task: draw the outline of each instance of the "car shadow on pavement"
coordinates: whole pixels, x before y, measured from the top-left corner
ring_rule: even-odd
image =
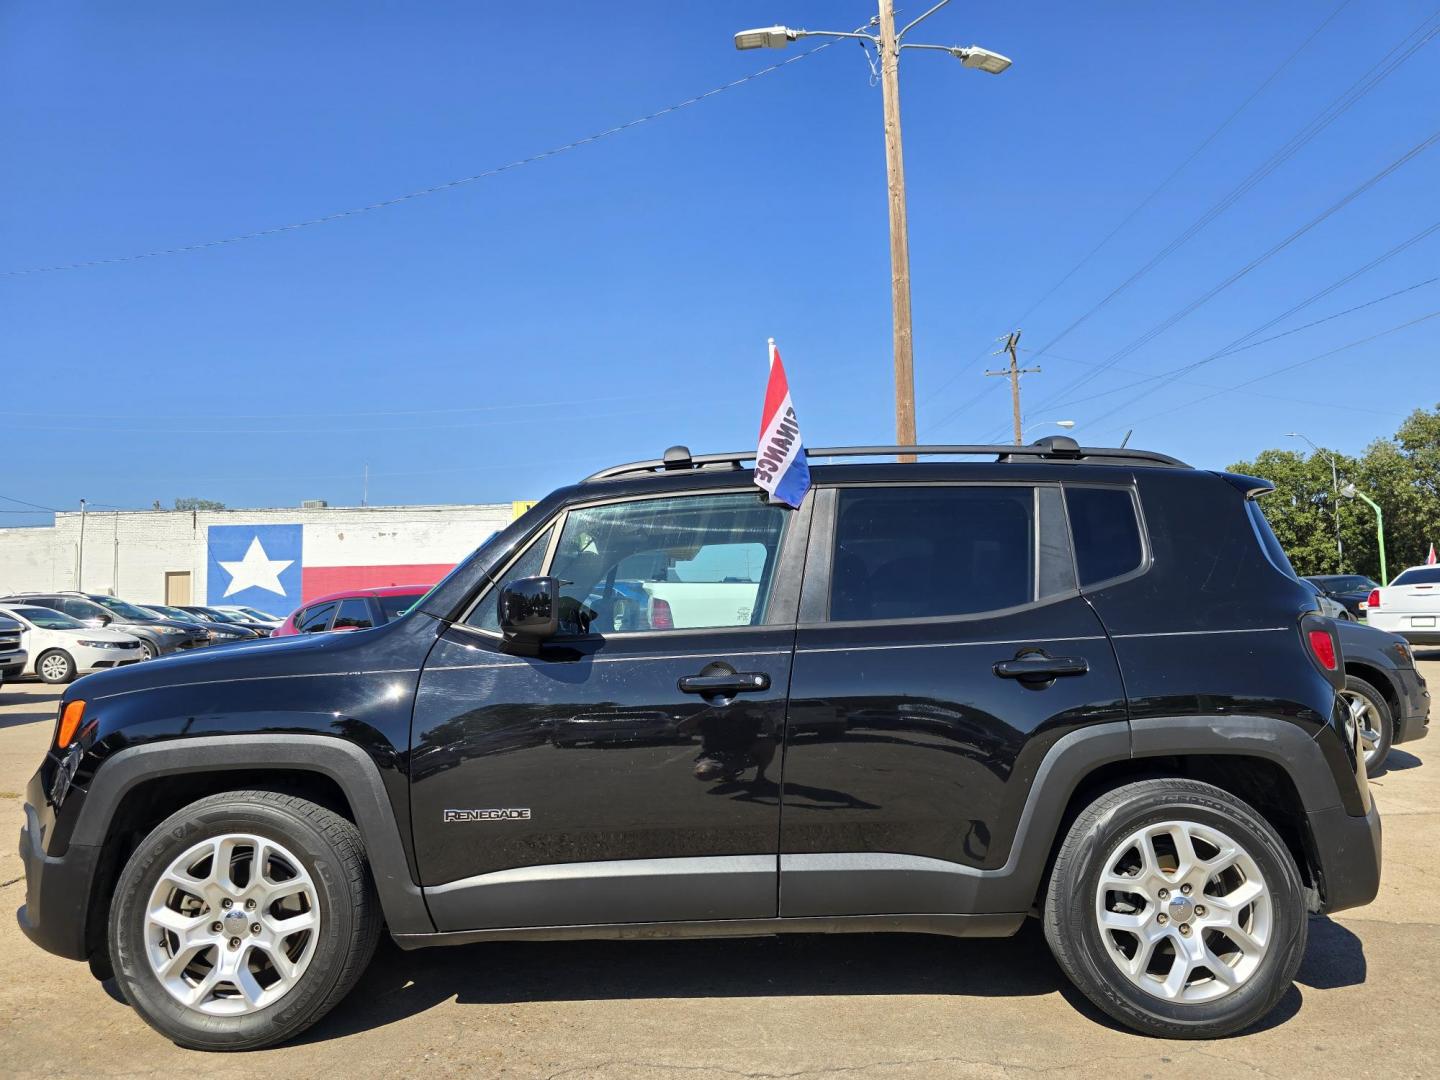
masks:
[[[1374,779],[1383,778],[1386,773],[1412,769],[1422,764],[1421,760],[1413,754],[1396,749],[1392,749],[1386,759],[1380,772],[1369,778]]]
[[[56,718],[56,710],[50,702],[45,702],[50,708],[43,708],[38,711],[29,711],[0,715],[0,730],[23,726],[43,721],[53,723]],[[0,704],[8,704],[1,697]]]
[[[371,967],[344,1003],[296,1041],[301,1044],[327,1041],[396,1023],[452,999],[465,1006],[555,1001],[773,996],[924,995],[967,997],[1060,995],[1079,1013],[1118,1032],[1135,1035],[1098,1010],[1064,978],[1052,958],[1037,922],[1031,921],[1010,939],[960,939],[907,935],[797,935],[774,938],[676,941],[504,942],[406,952],[384,937]],[[1366,965],[1361,942],[1351,931],[1325,917],[1310,919],[1309,945],[1295,982],[1314,989],[1331,989],[1365,982]],[[1241,1034],[1250,1034],[1282,1025],[1300,1010],[1301,986],[1293,984],[1270,1014]]]
[[[462,1006],[582,1000],[851,995],[1036,996],[1060,991],[1065,980],[1052,959],[1037,923],[1030,922],[1012,939],[961,939],[902,934],[787,935],[771,938],[644,941],[503,942],[405,952],[384,938],[370,969],[344,1003],[297,1041],[301,1043],[329,1040],[395,1023],[453,998]]]

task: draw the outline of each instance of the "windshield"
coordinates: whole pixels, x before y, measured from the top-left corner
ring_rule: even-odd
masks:
[[[61,612],[46,608],[28,606],[8,609],[39,628],[59,630],[84,629],[84,624]]]
[[[173,607],[156,605],[149,609],[164,618],[192,623],[197,623],[201,621],[199,617],[189,612]]]
[[[207,608],[191,613],[195,617],[234,624],[245,621],[236,613]]]
[[[239,609],[254,618],[257,618],[262,621],[274,621],[278,616],[263,612],[256,608],[242,605]]]
[[[133,622],[150,622],[159,621],[162,616],[111,597],[98,597],[95,601],[123,619]]]

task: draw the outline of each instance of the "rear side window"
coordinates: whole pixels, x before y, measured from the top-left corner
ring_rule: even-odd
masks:
[[[1143,550],[1133,497],[1127,488],[1067,487],[1065,494],[1080,585],[1086,587],[1125,575],[1139,568],[1143,560]]]
[[[364,629],[373,627],[373,621],[370,610],[369,604],[364,598],[348,598],[343,601],[334,623],[333,629],[351,628],[356,629]]]
[[[967,615],[1024,605],[1036,599],[1037,544],[1034,488],[1015,486],[846,488],[837,492],[835,555],[832,573],[829,617],[833,621],[886,620]]]

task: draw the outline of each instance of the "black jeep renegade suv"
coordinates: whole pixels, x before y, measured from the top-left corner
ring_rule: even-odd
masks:
[[[88,676],[66,690],[52,747],[29,786],[21,841],[28,882],[20,924],[43,949],[91,962],[159,1032],[190,1048],[251,1049],[294,1036],[336,1004],[363,973],[383,924],[404,948],[500,939],[746,935],[826,931],[1007,935],[1037,916],[1062,969],[1097,1006],[1141,1032],[1176,1037],[1216,1037],[1262,1018],[1288,988],[1306,947],[1307,915],[1366,904],[1378,891],[1381,836],[1350,711],[1336,704],[1345,669],[1335,628],[1295,576],[1257,507],[1264,481],[1192,469],[1158,453],[1083,448],[1061,436],[1024,447],[855,448],[812,452],[857,462],[812,466],[813,488],[797,511],[765,501],[739,454],[692,456],[682,448],[557,491],[476,552],[398,621],[363,632],[263,640]],[[920,462],[873,459],[918,452]]]

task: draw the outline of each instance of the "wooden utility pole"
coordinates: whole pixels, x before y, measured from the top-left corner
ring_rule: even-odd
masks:
[[[892,298],[896,439],[898,445],[914,445],[916,441],[912,327],[907,215],[900,113],[898,67],[900,50],[895,31],[894,0],[879,0],[878,25],[886,152],[892,280]],[[914,461],[913,455],[902,455],[901,460]]]
[[[986,371],[986,376],[1004,376],[1010,379],[1011,387],[1014,441],[1015,445],[1021,445],[1023,440],[1022,414],[1020,400],[1020,376],[1027,373],[1038,373],[1042,370],[1038,366],[1023,369],[1018,366],[1017,351],[1021,331],[1017,329],[1008,336],[1003,351],[1009,355],[1009,364],[1007,368],[996,371]]]

